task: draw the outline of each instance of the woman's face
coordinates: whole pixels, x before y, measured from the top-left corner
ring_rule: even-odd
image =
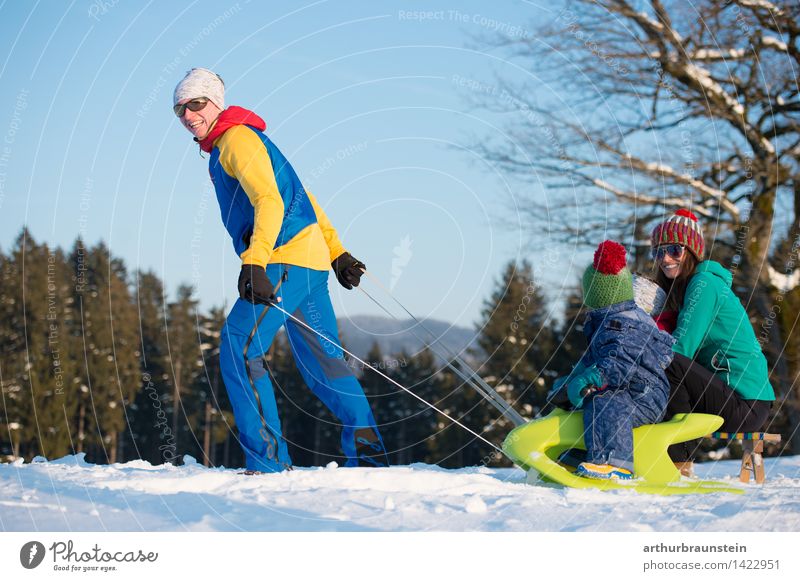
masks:
[[[669,279],[674,279],[680,274],[686,255],[685,247],[677,245],[670,245],[657,248],[656,259],[659,267],[665,276]]]

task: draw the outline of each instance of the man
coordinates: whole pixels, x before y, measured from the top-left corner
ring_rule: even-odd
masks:
[[[383,443],[361,386],[344,359],[327,284],[329,267],[333,268],[340,283],[349,290],[358,285],[366,266],[346,252],[333,226],[313,196],[305,190],[289,162],[265,134],[266,123],[253,112],[234,106],[225,108],[223,80],[208,69],[194,68],[179,82],[174,91],[174,111],[201,149],[210,154],[209,169],[216,191],[224,224],[242,261],[238,283],[239,297],[223,328],[220,356],[223,379],[232,405],[249,471],[277,472],[291,467],[291,461],[282,432],[265,355],[281,325],[285,325],[289,343],[305,383],[342,422],[342,446],[347,466],[383,466],[388,464]],[[286,316],[285,311],[309,327]]]

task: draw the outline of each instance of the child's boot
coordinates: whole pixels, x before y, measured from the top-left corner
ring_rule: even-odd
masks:
[[[599,479],[611,479],[628,480],[633,479],[633,473],[629,470],[608,464],[595,464],[587,462],[582,462],[575,471],[575,474],[586,478]]]

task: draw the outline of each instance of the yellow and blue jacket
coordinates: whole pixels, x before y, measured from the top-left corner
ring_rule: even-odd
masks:
[[[206,137],[199,142],[202,149],[210,154],[209,171],[217,196],[223,222],[232,239],[234,248],[244,264],[266,265],[272,263],[292,264],[316,270],[327,271],[332,261],[346,251],[328,218],[311,193],[306,191],[290,163],[264,133],[267,125],[260,117],[245,109],[233,106],[222,112]]]

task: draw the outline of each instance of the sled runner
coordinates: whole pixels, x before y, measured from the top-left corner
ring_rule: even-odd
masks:
[[[508,436],[503,445],[504,453],[519,466],[528,472],[528,481],[533,484],[539,480],[574,488],[610,490],[633,490],[637,492],[664,495],[719,492],[744,493],[744,489],[715,481],[683,480],[667,454],[667,447],[672,444],[699,438],[717,429],[724,422],[719,416],[705,414],[678,414],[667,422],[642,426],[633,430],[634,442],[634,473],[636,478],[630,481],[598,480],[583,478],[572,473],[567,467],[558,462],[559,455],[570,449],[585,449],[583,434],[584,429],[582,412],[569,412],[557,408],[545,417],[515,428]]]

